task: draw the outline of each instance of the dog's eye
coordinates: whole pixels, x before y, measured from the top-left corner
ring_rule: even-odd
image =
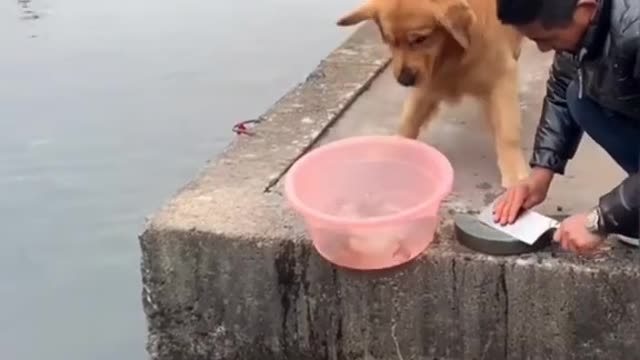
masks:
[[[430,37],[429,35],[416,35],[410,39],[410,45],[413,46],[419,46],[423,45],[427,43]]]
[[[424,42],[426,41],[428,37],[425,35],[421,35],[414,38],[414,42],[415,44],[419,44]]]

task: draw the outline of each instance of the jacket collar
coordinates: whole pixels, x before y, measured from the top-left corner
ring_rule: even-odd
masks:
[[[610,29],[611,13],[611,4],[613,0],[599,0],[593,20],[582,37],[580,49],[577,54],[577,59],[580,64],[585,60],[591,59],[600,55],[603,49]]]

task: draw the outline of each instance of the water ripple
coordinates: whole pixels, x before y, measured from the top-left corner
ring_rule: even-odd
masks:
[[[24,20],[36,20],[38,19],[42,16],[32,8],[32,4],[31,0],[17,0],[18,5],[20,6],[22,10],[22,14],[21,19]]]

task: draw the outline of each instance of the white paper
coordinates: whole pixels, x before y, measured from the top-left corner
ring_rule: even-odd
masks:
[[[560,222],[533,211],[526,211],[521,214],[513,224],[502,225],[493,221],[493,211],[494,205],[493,203],[481,212],[478,218],[480,221],[494,228],[530,245],[533,245],[544,233],[550,229],[558,226]]]

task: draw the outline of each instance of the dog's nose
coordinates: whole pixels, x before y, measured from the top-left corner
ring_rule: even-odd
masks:
[[[402,68],[400,73],[397,79],[400,84],[404,86],[413,86],[416,84],[417,78],[416,73],[407,68]]]

